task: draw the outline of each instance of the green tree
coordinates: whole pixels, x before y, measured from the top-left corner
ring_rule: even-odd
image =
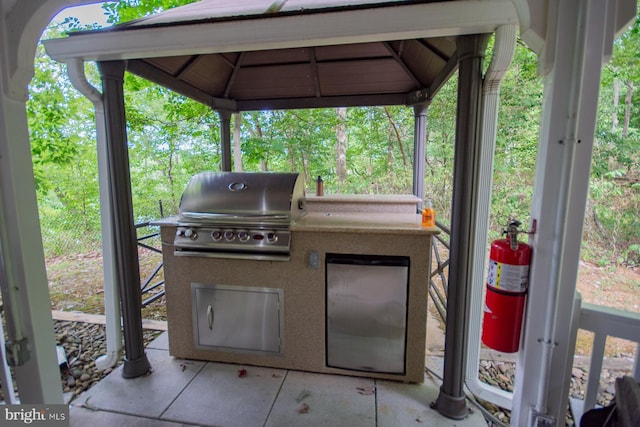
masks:
[[[449,225],[453,185],[452,181],[456,122],[457,74],[452,79],[446,83],[429,107],[427,112],[425,161],[426,165],[425,178],[425,198],[431,198],[439,222]]]
[[[536,74],[537,56],[519,41],[516,46],[513,63],[505,76],[501,86],[493,181],[493,191],[490,228],[495,238],[510,217],[516,217],[524,224],[528,224],[534,185],[535,165],[537,154],[542,101],[543,79]]]
[[[640,264],[640,224],[637,220],[637,213],[640,209],[640,118],[638,111],[637,86],[640,79],[640,18],[637,18],[633,26],[614,42],[612,59],[602,71],[600,98],[593,156],[588,215],[585,221],[585,243],[582,250],[586,257],[600,263],[614,262],[635,265]]]
[[[238,160],[246,171],[296,171],[304,174],[307,190],[312,193],[316,175],[324,177],[326,193],[411,193],[412,187],[414,109],[405,106],[346,108],[346,117],[337,117],[335,109],[242,112],[237,114],[242,158]],[[638,22],[615,42],[612,60],[603,71],[601,98],[593,159],[589,214],[585,225],[584,254],[606,253],[606,262],[640,263],[640,224],[636,219],[640,204],[640,143],[637,82],[640,77],[640,27]],[[203,170],[220,170],[221,153],[218,114],[209,108],[130,74],[125,75],[125,88],[132,184],[136,222],[158,217],[158,200],[163,200],[167,214],[175,213],[183,187],[192,175]],[[51,220],[52,235],[71,234],[74,229],[97,230],[99,225],[93,108],[68,82],[63,66],[53,63],[39,50],[28,110],[41,215]],[[531,203],[542,101],[542,80],[536,73],[537,57],[519,42],[513,64],[503,81],[497,134],[490,227],[495,236],[512,214],[527,224]],[[448,224],[451,199],[457,89],[456,76],[442,88],[428,109],[427,130],[425,196],[432,199],[440,220]],[[120,23],[191,2],[187,0],[124,0],[104,4],[103,8],[111,23]],[[59,36],[63,32],[84,29],[78,20],[69,18],[45,37]],[[337,132],[344,130],[345,163],[338,165],[336,159]],[[86,67],[90,80],[100,88],[96,67]]]
[[[43,48],[39,46],[36,53],[35,76],[29,87],[30,93],[30,98],[27,104],[32,154],[37,187],[43,189],[48,186],[44,172],[47,164],[66,164],[72,161],[78,152],[77,146],[81,137],[77,132],[77,128],[67,120],[70,116],[77,117],[79,124],[83,121],[81,116],[83,112],[82,104],[86,105],[81,96],[75,96],[73,89],[66,85],[57,84],[65,73],[64,67],[49,61]]]
[[[41,45],[37,47],[35,62],[35,74],[29,86],[30,97],[27,103],[27,112],[33,161],[45,249],[48,255],[56,255],[74,249],[89,250],[98,239],[100,223],[94,117],[93,108],[90,102],[75,90],[67,79],[64,65],[51,61]],[[61,36],[61,26],[45,31],[44,37]],[[83,233],[83,241],[79,242],[76,236]]]
[[[117,24],[130,21],[145,16],[157,13],[176,7],[192,3],[199,0],[122,0],[115,2],[108,2],[103,4],[102,7],[107,17],[107,22],[111,24]]]

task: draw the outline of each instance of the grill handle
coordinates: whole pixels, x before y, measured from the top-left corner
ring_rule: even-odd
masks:
[[[211,305],[208,305],[207,312],[207,317],[209,329],[212,330],[213,326],[214,316],[213,309]]]

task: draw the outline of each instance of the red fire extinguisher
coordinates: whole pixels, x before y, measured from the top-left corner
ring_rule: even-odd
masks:
[[[490,248],[490,255],[483,320],[482,342],[490,348],[503,352],[512,353],[518,351],[528,283],[529,268],[532,250],[529,245],[518,241],[518,237],[520,222],[511,219],[506,230],[507,237],[493,241]]]

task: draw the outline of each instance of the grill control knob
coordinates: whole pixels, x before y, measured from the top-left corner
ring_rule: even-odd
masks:
[[[234,232],[229,230],[224,232],[224,236],[225,240],[230,241],[234,239],[235,235],[235,233]]]
[[[211,235],[212,240],[216,241],[220,241],[222,239],[223,235],[222,231],[216,230],[212,232]]]
[[[244,231],[240,231],[239,233],[238,231],[238,239],[243,242],[249,240],[249,236],[250,237],[248,233]]]
[[[271,232],[269,233],[268,233],[266,237],[267,237],[267,242],[269,243],[273,243],[277,241],[277,237],[276,233]]]
[[[196,240],[198,236],[197,237],[197,233],[194,230],[190,229],[186,229],[184,232],[184,236],[192,240]]]

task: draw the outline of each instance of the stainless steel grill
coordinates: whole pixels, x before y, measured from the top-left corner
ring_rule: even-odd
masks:
[[[194,176],[187,185],[181,199],[175,239],[175,256],[198,256],[228,258],[242,258],[272,260],[289,260],[291,236],[289,229],[291,222],[305,214],[304,201],[304,189],[302,177],[296,173],[249,173],[227,172],[203,172]]]

